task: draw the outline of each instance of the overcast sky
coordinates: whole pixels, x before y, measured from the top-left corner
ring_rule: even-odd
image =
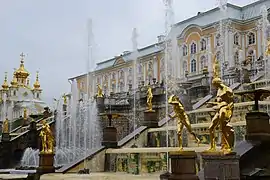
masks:
[[[25,66],[31,74],[31,84],[34,80],[36,70],[40,71],[40,79],[44,100],[50,104],[54,97],[58,98],[61,94],[70,90],[70,86],[67,79],[86,72],[87,48],[87,21],[90,17],[93,22],[93,30],[96,47],[93,53],[96,61],[105,60],[132,48],[131,36],[133,27],[136,27],[139,35],[138,40],[139,48],[156,42],[156,37],[164,32],[164,9],[163,0],[37,0],[1,0],[0,5],[0,60],[1,58],[0,72],[1,82],[3,80],[5,70],[9,75],[9,81],[12,77],[13,68],[18,68],[19,64],[19,54],[23,51],[26,55],[25,62]],[[174,0],[174,22],[178,22],[195,15],[199,11],[203,12],[217,6],[216,0]],[[238,5],[245,5],[255,0],[232,0],[228,2]]]

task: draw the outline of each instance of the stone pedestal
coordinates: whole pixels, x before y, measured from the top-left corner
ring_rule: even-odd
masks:
[[[37,169],[37,173],[39,174],[54,173],[55,171],[54,162],[54,158],[55,154],[54,153],[48,154],[44,153],[40,153],[39,156],[39,167]]]
[[[145,111],[144,114],[144,119],[141,125],[143,126],[147,126],[149,128],[155,128],[159,127],[158,125],[158,121],[157,112],[155,111]]]
[[[195,151],[179,151],[177,152],[170,152],[169,155],[170,160],[171,164],[171,172],[170,174],[166,173],[166,178],[167,176],[168,180],[199,180],[198,176],[196,174],[196,161],[197,155]],[[164,179],[165,175],[164,177],[161,177],[162,175],[159,177]]]
[[[96,99],[96,103],[98,110],[99,113],[103,113],[105,110],[105,108],[104,99],[105,101],[104,97],[97,97]]]
[[[11,137],[10,138],[10,133],[2,133],[2,141],[5,142],[10,141]]]
[[[250,112],[246,114],[246,140],[263,141],[270,141],[270,131],[269,116],[267,113],[255,111],[254,112]]]
[[[236,153],[233,153],[226,155],[220,152],[221,153],[215,152],[217,153],[210,153],[206,152],[208,153],[201,153],[201,157],[202,155],[204,170],[203,168],[204,174],[204,179],[207,180],[217,179],[222,180],[229,180],[227,179],[234,180],[240,180],[240,173],[239,160],[239,156],[236,155]]]
[[[67,105],[65,104],[63,104],[63,115],[66,115],[67,113]]]
[[[115,127],[109,126],[105,128],[104,127],[103,134],[103,138],[102,145],[106,147],[107,148],[116,148],[118,147],[117,138],[117,129]]]

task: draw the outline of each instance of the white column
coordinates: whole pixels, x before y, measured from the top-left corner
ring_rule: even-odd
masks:
[[[211,35],[207,36],[206,39],[207,47],[206,45],[207,49],[208,55],[207,61],[209,62],[207,62],[208,68],[208,72],[212,73],[211,72],[213,71],[212,66],[212,55],[211,40]]]
[[[257,37],[256,41],[257,39],[256,43],[258,48],[258,52],[257,57],[261,56],[262,54],[263,56],[262,47],[261,36],[261,32],[262,30],[260,26],[257,28]]]
[[[154,56],[153,61],[153,74],[154,78],[156,78],[157,80],[158,74],[158,65],[157,58],[158,57]]]
[[[241,39],[242,43],[241,41],[241,46],[243,53],[244,56],[243,57],[242,56],[243,60],[246,59],[246,47],[245,38],[246,32],[242,32],[240,33],[241,35]]]
[[[235,67],[234,54],[234,48],[233,50],[234,44],[234,34],[230,29],[229,34],[229,47],[228,45],[229,51],[229,67]]]

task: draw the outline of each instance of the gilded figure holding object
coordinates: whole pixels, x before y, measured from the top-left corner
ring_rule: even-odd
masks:
[[[46,153],[44,154],[48,153],[47,154],[53,153],[54,143],[54,138],[51,130],[50,127],[44,119],[43,121],[42,124],[43,122],[42,128],[40,134],[42,144],[42,148],[41,153]]]
[[[103,97],[102,89],[100,85],[98,83],[97,88],[97,97]]]
[[[222,151],[227,153],[231,152],[234,144],[234,131],[232,127],[229,123],[233,114],[234,103],[233,100],[233,93],[232,89],[223,84],[220,78],[216,77],[217,78],[214,78],[212,82],[213,86],[217,88],[216,102],[212,102],[208,103],[208,106],[212,106],[215,113],[210,126],[209,128],[210,138],[210,149],[207,151],[216,151],[216,144],[215,129],[219,126],[222,133],[221,148]]]
[[[194,132],[191,127],[191,126],[188,115],[187,114],[184,109],[183,105],[182,104],[178,97],[174,95],[173,95],[169,97],[168,103],[172,105],[175,114],[173,116],[169,114],[169,117],[173,119],[173,118],[177,118],[177,132],[179,144],[180,150],[182,150],[183,149],[182,144],[182,133],[184,126],[185,126],[188,131],[194,138],[198,144],[199,146],[200,141],[199,139]]]
[[[152,91],[152,89],[149,85],[147,92],[147,102],[148,110],[146,111],[148,111],[151,112],[149,111],[153,112],[154,110],[153,109],[152,100],[153,96]]]

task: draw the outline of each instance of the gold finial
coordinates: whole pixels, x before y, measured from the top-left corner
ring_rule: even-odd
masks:
[[[3,82],[2,87],[3,90],[8,90],[9,86],[7,80],[7,72],[5,72],[4,84]]]
[[[20,55],[20,67],[16,70],[15,75],[21,86],[22,85],[24,86],[26,82],[27,77],[30,75],[24,67],[24,58],[25,56],[22,52]]]
[[[24,60],[25,54],[24,56],[23,51],[20,55],[21,59],[21,64],[25,63],[24,62]]]
[[[16,69],[14,67],[13,80],[11,82],[11,87],[17,87],[18,86],[18,82],[15,74],[16,73]]]
[[[40,89],[39,77],[39,73],[37,70],[36,75],[36,80],[34,84],[34,89]]]

